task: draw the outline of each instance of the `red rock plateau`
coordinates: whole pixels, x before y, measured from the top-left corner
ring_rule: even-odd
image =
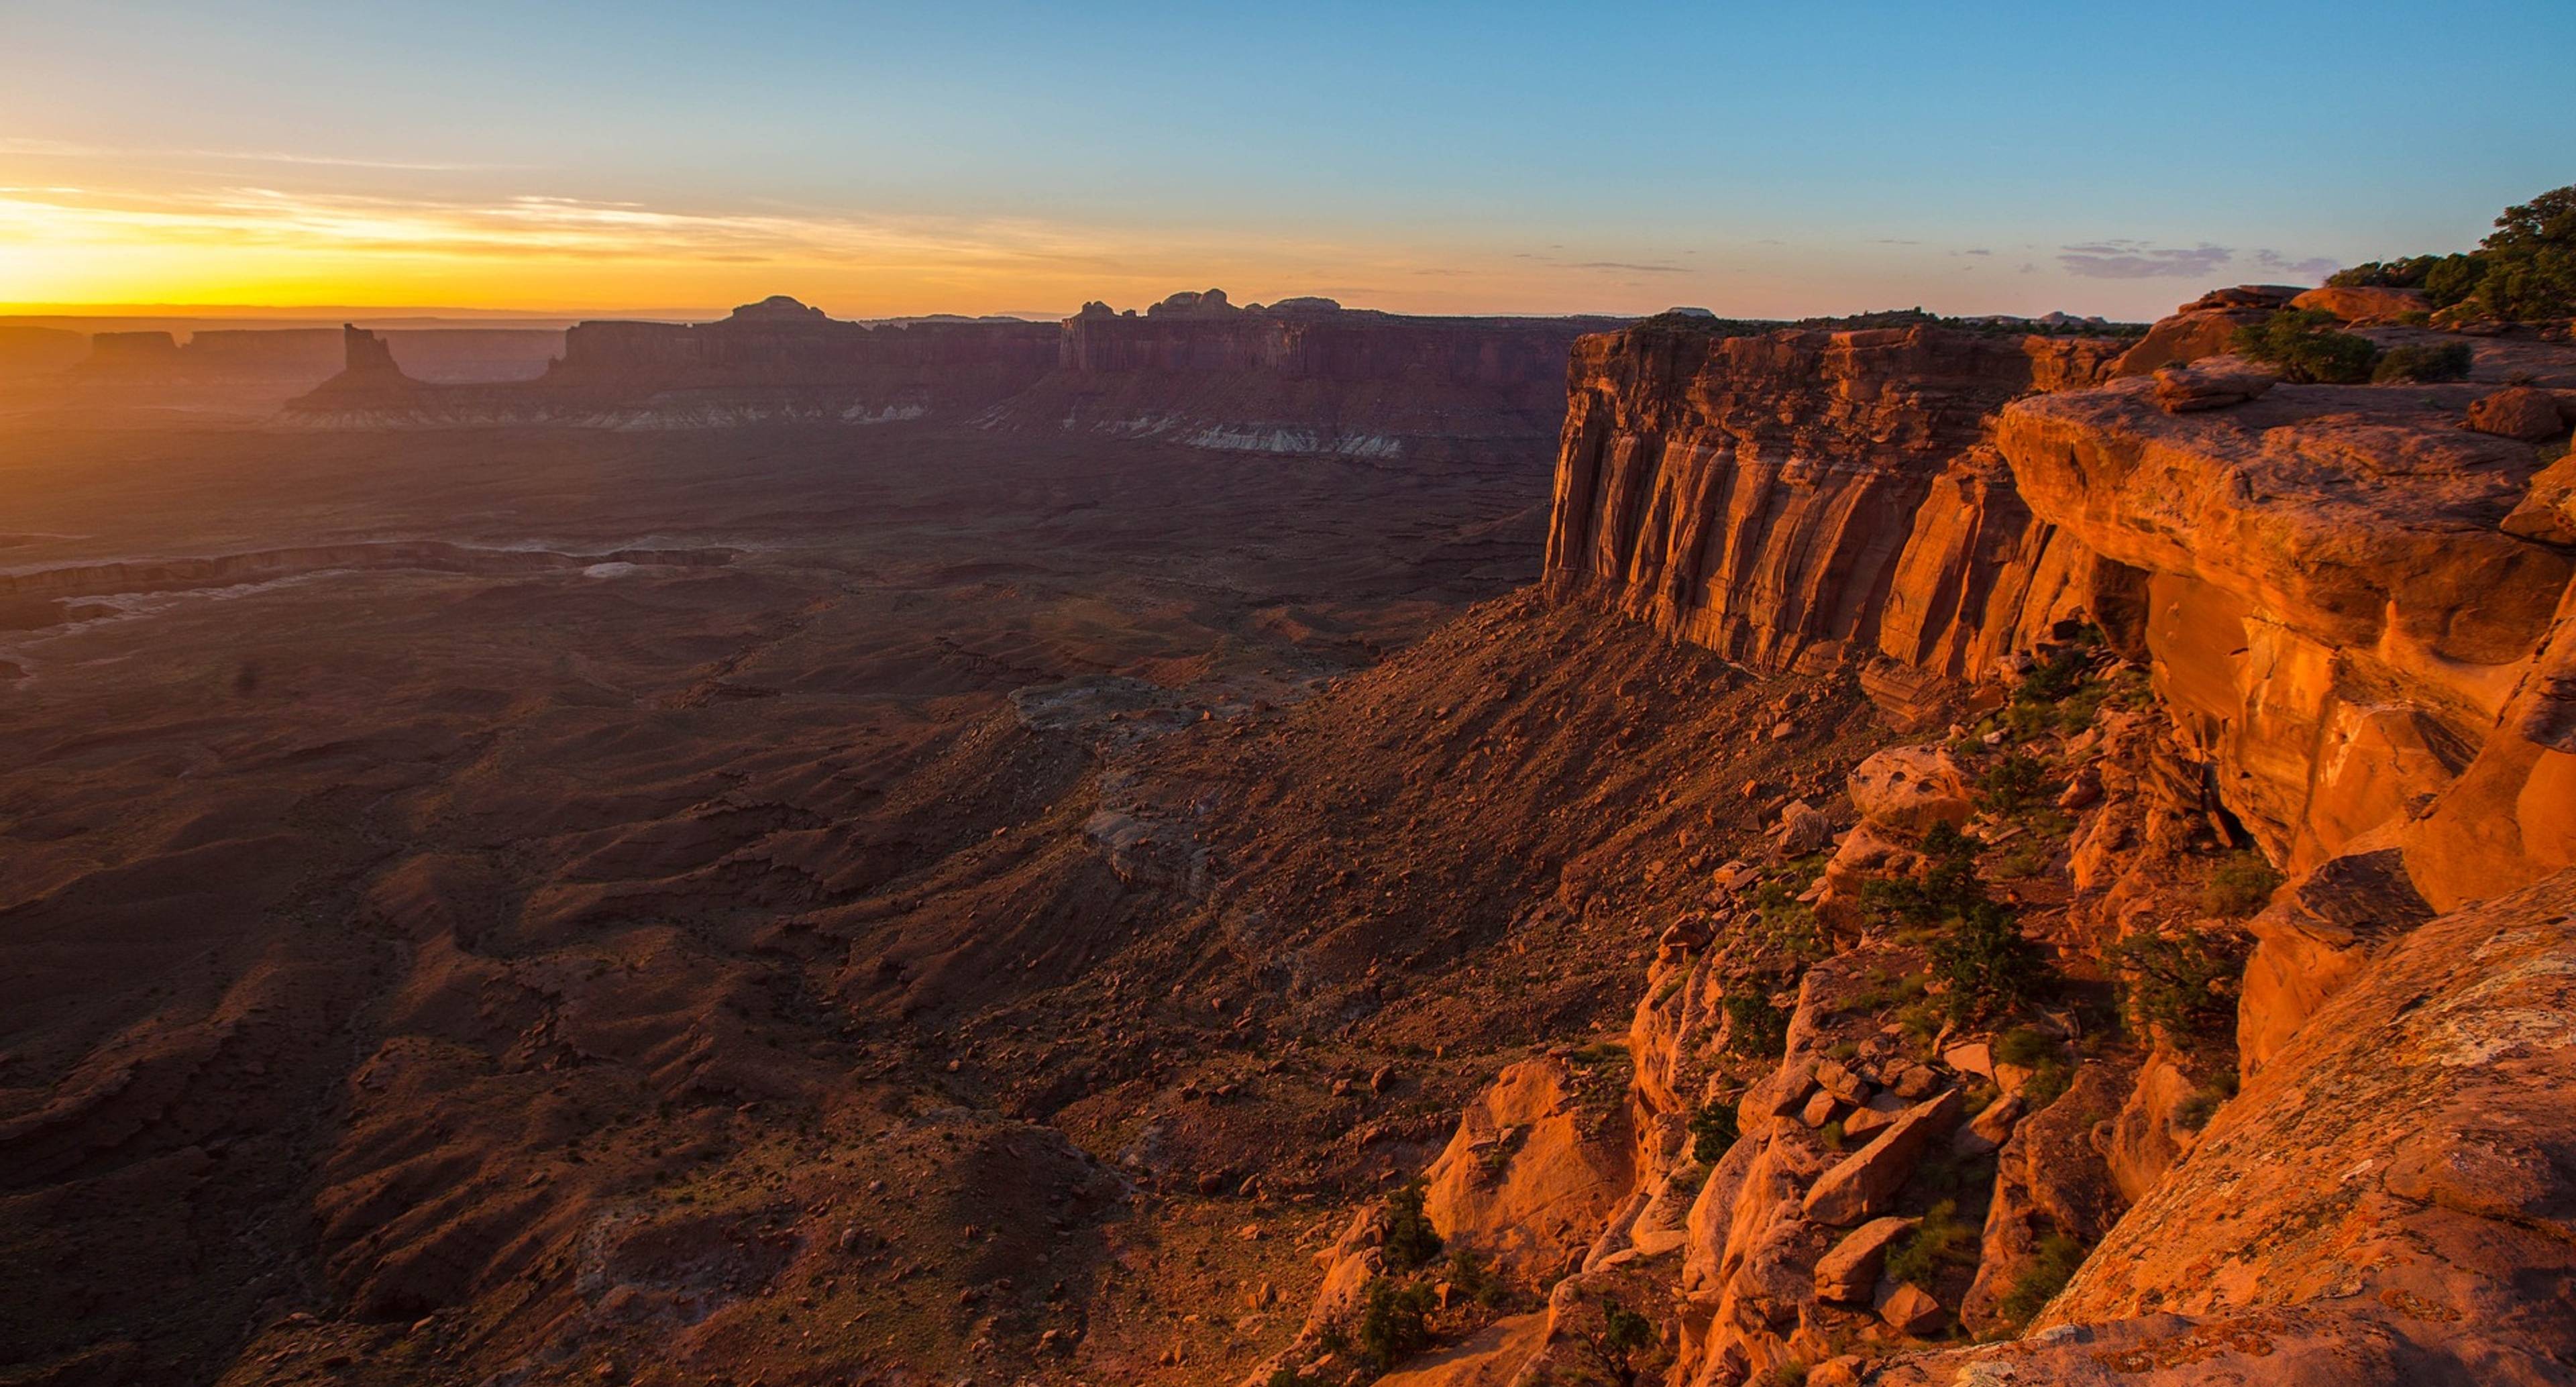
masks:
[[[2376,297],[2311,301],[2384,346],[2469,345],[2466,379],[2370,386],[2291,384],[2222,350],[2293,292],[2259,285],[2208,296],[2142,336],[1893,315],[1790,327],[1668,315],[1607,334],[1512,320],[1413,320],[1200,295],[1052,324],[841,325],[777,300],[697,328],[584,325],[542,381],[452,388],[417,382],[367,333],[288,430],[19,430],[0,439],[15,494],[0,619],[0,1383],[1480,1384],[2564,1383],[2576,1367],[2576,690],[2576,348],[2532,333],[2435,334]]]

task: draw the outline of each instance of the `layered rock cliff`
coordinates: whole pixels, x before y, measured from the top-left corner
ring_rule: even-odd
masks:
[[[1857,763],[1840,794],[1799,799],[1715,873],[1671,873],[1671,917],[1621,1049],[1632,1066],[1626,1113],[1541,1141],[1540,1072],[1506,1069],[1436,1167],[1426,1217],[1452,1250],[1526,1275],[1522,1312],[1390,1376],[1413,1387],[1608,1377],[1673,1383],[2562,1382],[2576,1370],[2568,1208],[2576,1206],[2576,1123],[2558,1102],[2576,1039],[2564,1020],[2576,858],[2576,465],[2576,349],[2526,338],[2476,342],[2465,381],[2299,386],[2212,353],[2291,294],[2260,285],[2199,300],[2140,341],[1992,338],[1949,328],[1689,332],[1660,324],[1582,341],[1574,352],[1545,587],[1555,601],[1610,606],[1760,671],[1861,685],[1897,732],[1949,731]],[[1370,1312],[1404,1304],[1395,1216],[1359,1220],[1330,1255],[1326,1301],[1276,1369],[1336,1381]],[[1600,1208],[1579,1261],[1517,1255],[1502,1230]],[[2425,333],[2374,327],[2380,345],[2430,345]],[[1580,1218],[1539,1249],[1583,1244]]]

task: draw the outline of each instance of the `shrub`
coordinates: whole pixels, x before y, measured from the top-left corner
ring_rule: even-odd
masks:
[[[2238,1075],[2232,1067],[2219,1072],[2212,1082],[2197,1089],[2177,1107],[2175,1121],[2186,1130],[2197,1131],[2205,1127],[2220,1106],[2238,1091]]]
[[[1692,1159],[1702,1164],[1713,1165],[1731,1149],[1740,1136],[1739,1120],[1735,1106],[1724,1101],[1701,1105],[1689,1119],[1688,1130],[1692,1139]]]
[[[1728,1020],[1727,1047],[1730,1052],[1752,1058],[1773,1058],[1785,1053],[1790,1016],[1787,1011],[1772,1005],[1767,996],[1756,993],[1731,993],[1724,998],[1723,1005]]]
[[[1930,942],[1934,975],[1947,984],[1945,999],[1954,1018],[2017,1007],[2034,995],[2043,974],[2039,950],[2020,934],[2009,911],[1990,901],[1980,901],[1966,909],[1950,929]]]
[[[2203,888],[2202,904],[2208,914],[2225,919],[2241,919],[2261,909],[2285,879],[2258,851],[2244,850],[2229,855],[2213,869]]]
[[[2386,351],[2373,371],[2372,378],[2375,383],[2452,381],[2464,378],[2472,367],[2473,355],[2467,344],[2453,343],[2437,347],[2399,346]]]
[[[2234,1025],[2235,1006],[2228,986],[2241,974],[2245,949],[2240,940],[2197,933],[2172,936],[2142,934],[2120,942],[2111,952],[2112,961],[2124,976],[2130,1012],[2141,1026],[2152,1025],[2180,1038],[2221,1035]]]
[[[2486,273],[2487,262],[2484,256],[2473,254],[2453,254],[2438,259],[2425,275],[2423,287],[2429,299],[2436,308],[2447,307],[2463,302],[2476,293]]]
[[[2058,1047],[2053,1040],[2039,1032],[2026,1027],[2013,1027],[1996,1038],[1993,1048],[1994,1060],[2024,1068],[2035,1067],[2044,1060],[2056,1056]]]
[[[1510,1299],[1510,1287],[1504,1279],[1493,1272],[1480,1255],[1470,1250],[1461,1249],[1451,1252],[1444,1277],[1455,1294],[1491,1307],[1500,1307]]]
[[[2485,262],[2472,297],[2491,315],[2516,322],[2576,316],[2576,184],[2544,193],[2525,204],[2510,207],[2495,220],[2495,230],[2482,241],[2480,258]]]
[[[2329,287],[2348,288],[2376,287],[2395,288],[2419,288],[2423,286],[2427,272],[2443,258],[2432,255],[2421,255],[2380,262],[2367,262],[2334,273],[2324,281]]]
[[[1368,1361],[1382,1372],[1431,1344],[1428,1319],[1435,1303],[1433,1291],[1425,1285],[1400,1283],[1386,1276],[1370,1281],[1358,1331],[1358,1347]]]
[[[1424,1181],[1417,1177],[1386,1197],[1386,1234],[1382,1250],[1386,1264],[1391,1270],[1409,1271],[1428,1264],[1442,1250],[1443,1242],[1425,1212],[1426,1188]]]
[[[1942,1199],[1931,1206],[1915,1229],[1888,1253],[1883,1268],[1888,1279],[1928,1287],[1945,1266],[1974,1266],[1978,1255],[1979,1233],[1958,1218],[1955,1200]]]
[[[2058,1058],[2051,1057],[2039,1061],[2019,1092],[2029,1112],[2035,1112],[2052,1104],[2067,1091],[2071,1084],[2073,1073],[2070,1067]]]
[[[1979,777],[1978,788],[1993,807],[2004,813],[2011,813],[2028,806],[2045,785],[2046,771],[2044,763],[2024,752],[2013,751]]]
[[[2085,1250],[2081,1243],[2052,1231],[2041,1238],[2032,1261],[2019,1272],[1996,1308],[1997,1315],[2016,1331],[2036,1317],[2072,1277],[2084,1260]]]
[[[2367,339],[2335,329],[2339,319],[2326,311],[2290,309],[2276,312],[2261,323],[2238,329],[2232,342],[2236,351],[2250,359],[2274,366],[2287,381],[2302,383],[2352,384],[2369,381],[2379,349]]]

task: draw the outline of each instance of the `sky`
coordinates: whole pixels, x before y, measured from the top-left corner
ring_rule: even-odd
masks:
[[[73,305],[334,305],[688,315],[785,292],[849,318],[944,312],[1064,315],[1091,298],[1136,307],[1176,290],[1222,286],[1240,303],[1307,293],[1408,312],[1645,313],[1680,304],[1767,318],[1891,308],[2152,318],[2215,284],[2314,281],[2338,264],[2473,245],[2502,207],[2576,180],[2576,3],[1975,4],[1954,0],[1679,5],[752,3],[153,3],[0,1],[0,313]]]

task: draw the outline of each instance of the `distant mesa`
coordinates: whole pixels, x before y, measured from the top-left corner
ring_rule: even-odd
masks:
[[[742,323],[793,324],[800,323],[821,323],[833,321],[821,309],[809,306],[788,295],[773,295],[754,303],[737,306],[727,321]]]
[[[1211,288],[1199,292],[1184,291],[1173,294],[1147,309],[1147,317],[1228,317],[1244,311],[1231,304],[1223,289]]]

